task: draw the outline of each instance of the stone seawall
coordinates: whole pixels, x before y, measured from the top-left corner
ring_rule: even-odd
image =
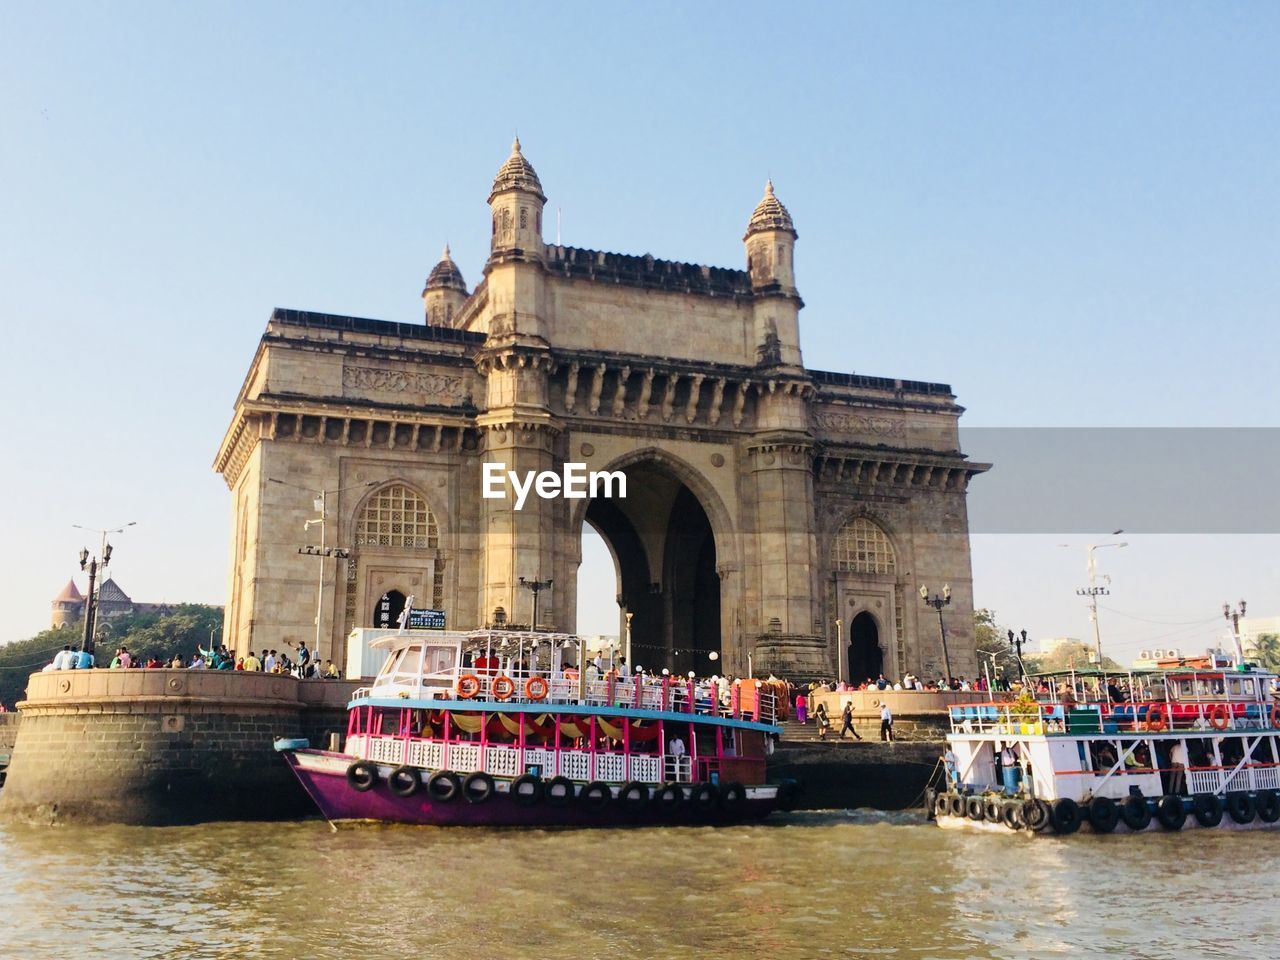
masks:
[[[36,673],[30,679],[5,786],[0,792],[0,819],[42,822],[93,822],[139,824],[177,824],[239,819],[270,820],[314,814],[314,808],[271,743],[277,737],[306,737],[321,746],[330,732],[345,732],[347,702],[356,684],[342,681],[303,681],[273,674],[169,669],[135,670],[95,670]]]
[[[788,742],[783,739],[769,765],[770,780],[792,778],[800,782],[802,789],[797,805],[799,809],[849,809],[864,807],[885,810],[899,810],[922,804],[922,794],[936,770],[944,745],[940,742],[919,741],[886,743],[875,741],[852,743]]]
[[[20,721],[20,713],[0,713],[0,756],[6,756],[11,754],[15,743]]]

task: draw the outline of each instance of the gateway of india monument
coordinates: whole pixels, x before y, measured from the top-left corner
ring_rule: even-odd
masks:
[[[231,536],[224,641],[238,652],[320,641],[319,656],[344,664],[348,634],[356,627],[394,626],[405,602],[445,611],[449,628],[522,627],[574,632],[584,523],[604,537],[616,564],[620,636],[630,631],[632,665],[737,675],[774,673],[791,678],[937,677],[946,670],[937,614],[917,594],[951,585],[951,603],[942,609],[951,672],[971,678],[977,673],[966,496],[969,479],[989,466],[968,461],[958,446],[959,407],[948,385],[809,369],[802,360],[794,267],[795,225],[770,184],[745,225],[745,269],[711,267],[548,244],[543,239],[544,188],[517,140],[490,189],[491,249],[479,283],[471,290],[446,250],[424,285],[425,323],[406,324],[277,308],[255,352],[214,464],[231,491]],[[523,476],[575,464],[625,475],[626,497],[548,498],[530,492],[519,510],[509,485],[500,499],[483,497],[486,461]]]

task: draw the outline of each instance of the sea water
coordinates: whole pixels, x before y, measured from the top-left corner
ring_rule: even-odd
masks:
[[[1280,882],[1280,832],[1208,830],[1181,835],[1026,837],[939,830],[914,814],[831,811],[777,816],[762,825],[719,828],[511,830],[453,828],[347,827],[334,831],[325,822],[213,824],[180,828],[0,826],[0,885],[5,899],[0,958],[456,958],[462,960],[521,958],[908,958],[1275,958],[1280,956],[1280,919],[1274,905]]]

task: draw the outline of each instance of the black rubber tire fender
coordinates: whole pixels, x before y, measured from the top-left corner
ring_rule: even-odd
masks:
[[[401,765],[392,770],[387,779],[388,786],[392,793],[403,798],[411,797],[418,792],[422,784],[419,769],[408,765]]]
[[[575,797],[573,782],[569,778],[562,776],[556,776],[544,784],[542,798],[546,805],[555,808],[562,808],[568,805]]]
[[[1051,807],[1050,820],[1055,833],[1063,835],[1068,835],[1076,832],[1081,824],[1082,816],[1080,806],[1072,798],[1064,797],[1054,801]]]
[[[1001,822],[1007,827],[1013,830],[1021,830],[1025,826],[1022,815],[1022,803],[1017,801],[1010,801],[1002,804],[1001,809]]]
[[[1256,798],[1257,816],[1265,823],[1271,824],[1280,820],[1280,794],[1272,790],[1267,790],[1259,793]]]
[[[456,799],[461,792],[461,781],[457,774],[452,771],[440,770],[431,774],[426,781],[427,792],[433,802],[448,803]]]
[[[702,815],[709,815],[716,810],[719,800],[719,789],[714,783],[703,782],[696,785],[693,789],[690,799],[691,804],[696,812]]]
[[[734,818],[741,816],[746,809],[747,797],[746,788],[742,783],[730,782],[721,786],[719,804],[722,811],[728,816]]]
[[[1156,804],[1155,817],[1163,829],[1170,831],[1176,831],[1181,829],[1186,819],[1186,813],[1181,796],[1165,795]]]
[[[1120,819],[1120,811],[1114,800],[1105,796],[1094,796],[1087,806],[1086,815],[1091,828],[1095,833],[1108,834],[1114,831]]]
[[[677,783],[669,782],[662,785],[653,793],[652,804],[662,817],[672,817],[679,813],[684,804],[684,793],[682,787]],[[781,797],[782,785],[779,789]]]
[[[579,802],[590,811],[600,811],[607,807],[613,798],[610,788],[602,782],[594,781],[584,786],[579,794]]]
[[[1138,796],[1128,796],[1120,806],[1121,819],[1129,830],[1136,832],[1144,831],[1151,824],[1152,814],[1145,798]]]
[[[467,775],[462,784],[462,793],[468,802],[477,805],[482,804],[492,799],[495,789],[494,779],[488,773],[481,771],[476,771]]]
[[[1025,826],[1034,831],[1041,831],[1049,824],[1049,810],[1047,804],[1037,799],[1027,799],[1022,806],[1022,816]]]
[[[981,797],[971,796],[965,800],[965,815],[970,819],[976,821],[982,821],[984,814],[984,803]]]
[[[509,790],[510,797],[517,805],[526,808],[535,806],[543,799],[545,788],[541,779],[535,775],[526,773],[512,781]]]
[[[1002,805],[1000,799],[993,797],[989,797],[984,802],[984,819],[989,822],[998,823],[1002,823]]]
[[[1224,813],[1224,806],[1219,797],[1213,794],[1197,794],[1192,797],[1192,813],[1200,827],[1215,827],[1220,824]]]
[[[366,792],[370,790],[376,785],[378,778],[378,767],[373,763],[366,760],[359,760],[348,766],[346,773],[346,778],[349,785],[354,789],[360,792]]]
[[[934,799],[934,813],[936,817],[951,816],[951,795],[943,793],[937,795]]]
[[[618,794],[618,801],[626,813],[638,814],[644,811],[648,805],[650,797],[649,786],[637,781],[629,781],[621,787]]]
[[[1252,822],[1257,812],[1256,805],[1252,796],[1242,792],[1228,794],[1225,805],[1227,813],[1236,824],[1245,825]]]

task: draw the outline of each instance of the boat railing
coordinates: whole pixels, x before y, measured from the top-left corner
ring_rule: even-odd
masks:
[[[1188,703],[1159,700],[1148,702],[1111,704],[1091,703],[1067,703],[1009,704],[989,703],[954,705],[948,709],[952,733],[1032,735],[1185,731],[1231,731],[1280,729],[1280,704],[1245,702]]]
[[[454,679],[453,675],[435,675],[407,684],[402,677],[388,678],[354,691],[352,701],[383,697],[467,700],[478,708],[515,704],[568,704],[685,713],[775,724],[778,699],[771,689],[751,679],[721,686],[708,682],[662,675],[634,674],[630,676],[608,675],[602,678],[580,679],[573,670],[555,676],[546,670],[462,668]]]

